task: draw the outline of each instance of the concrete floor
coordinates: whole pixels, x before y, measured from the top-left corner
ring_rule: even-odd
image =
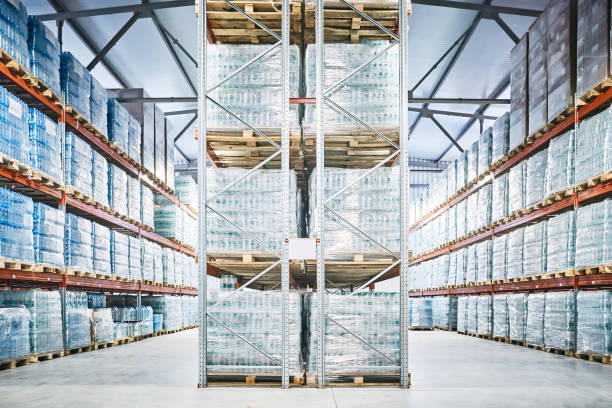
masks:
[[[325,389],[299,388],[284,390],[273,388],[248,388],[242,387],[197,389],[197,329],[117,347],[75,355],[0,372],[0,407],[167,407],[271,408],[275,407],[350,408],[378,406],[382,408],[403,407],[572,407],[612,407],[612,366],[599,364],[447,332],[410,332],[410,363],[413,386],[410,390],[362,388],[329,388]]]

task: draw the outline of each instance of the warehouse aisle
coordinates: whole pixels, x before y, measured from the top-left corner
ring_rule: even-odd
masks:
[[[127,345],[67,357],[0,372],[1,406],[36,407],[114,407],[121,406],[146,407],[199,407],[248,408],[303,407],[329,408],[382,407],[442,407],[452,404],[452,408],[490,406],[502,407],[555,406],[612,406],[612,366],[598,364],[447,332],[410,332],[410,362],[414,388],[408,391],[391,388],[330,388],[323,390],[304,388],[285,391],[273,388],[212,388],[199,390],[195,388],[197,369],[197,329],[171,335],[156,337]]]

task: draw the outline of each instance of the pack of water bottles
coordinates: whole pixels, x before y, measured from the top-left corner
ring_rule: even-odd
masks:
[[[399,70],[397,66],[398,54],[398,48],[394,47],[384,53],[389,44],[372,42],[373,43],[347,44],[338,43],[330,44],[325,44],[325,90],[329,89],[369,59],[377,55],[381,55],[350,77],[330,95],[330,99],[335,103],[369,124],[398,126],[399,120],[399,95],[398,91],[399,75]],[[306,49],[305,64],[305,80],[307,96],[314,97],[316,90],[316,52],[314,44],[309,44]],[[356,124],[352,119],[328,105],[324,108],[324,115],[326,126],[326,131],[337,124]],[[309,125],[315,125],[315,107],[311,105],[305,108],[304,124]]]
[[[574,174],[574,155],[575,131],[571,130],[561,135],[551,139],[549,143],[547,160],[545,196],[547,196],[573,187],[575,183]]]
[[[524,237],[524,228],[518,228],[511,231],[508,235],[506,263],[506,278],[514,278],[523,276],[523,267]]]
[[[181,297],[177,296],[172,296],[164,295],[162,296],[147,296],[142,298],[142,304],[144,305],[151,306],[154,314],[160,314],[163,316],[164,330],[176,330],[182,328],[182,304]]]
[[[28,15],[25,6],[18,0],[2,0],[0,3],[0,30],[0,47],[24,66],[29,67],[28,43],[27,41],[28,31]]]
[[[0,187],[0,256],[4,258],[11,258],[26,261],[34,261],[33,226],[33,204],[32,199],[28,197]]]
[[[5,308],[12,308],[25,306],[30,314],[29,332],[30,352],[35,354],[63,350],[62,315],[60,293],[55,290],[47,290],[35,289],[33,290],[4,290],[0,291],[0,307]]]
[[[468,307],[468,296],[459,296],[457,299],[457,331],[461,333],[467,333],[468,317],[467,311]]]
[[[478,334],[478,296],[468,296],[467,305],[467,333],[475,335]]]
[[[609,198],[602,201],[577,207],[576,216],[575,266],[579,267],[586,266],[594,266],[612,262],[612,244],[611,240],[612,234],[612,199]]]
[[[105,87],[97,81],[93,74],[90,78],[90,100],[91,124],[103,135],[108,135],[108,120],[107,116],[108,110],[108,93]]]
[[[110,249],[111,271],[113,276],[121,277],[126,279],[129,278],[130,269],[129,268],[129,257],[130,253],[129,248],[129,240],[127,235],[117,231],[111,230],[110,241],[111,246]]]
[[[134,325],[130,323],[120,322],[114,322],[113,327],[114,325],[114,338],[117,339],[123,339],[129,337],[133,337],[134,335]]]
[[[495,222],[502,219],[509,214],[509,188],[508,183],[509,177],[509,173],[507,172],[493,179],[491,190],[491,221]]]
[[[234,113],[242,120],[253,126],[279,127],[282,123],[282,99],[281,72],[278,68],[281,64],[281,57],[280,46],[266,55],[209,93],[210,97],[218,103]],[[217,86],[229,75],[257,56],[269,49],[271,45],[212,45],[207,48],[207,82],[206,86],[210,89]],[[207,126],[237,126],[246,127],[215,103],[208,101],[207,108]],[[292,97],[298,97],[300,57],[298,46],[292,45],[289,50],[290,54],[289,90]],[[296,107],[291,106],[292,112],[288,118],[297,125]]]
[[[610,108],[587,118],[581,122],[576,133],[576,149],[575,178],[578,183],[582,182],[601,173],[612,169],[612,130],[610,126],[612,122],[612,110]]]
[[[58,40],[50,29],[42,22],[34,16],[29,16],[27,24],[28,28],[27,43],[29,54],[29,66],[30,72],[52,90],[59,93],[60,89],[60,74],[58,68],[60,64],[60,46]]]
[[[88,304],[88,308],[92,309],[105,308],[106,308],[106,295],[103,293],[91,292],[93,293],[87,293]]]
[[[543,346],[544,336],[544,315],[545,293],[529,293],[527,301],[526,337],[525,338],[527,344],[539,346]]]
[[[91,312],[88,308],[87,292],[67,291],[66,294],[66,345],[67,349],[89,345],[92,343],[91,332],[91,320],[92,316]]]
[[[491,222],[492,218],[492,184],[488,183],[480,188],[477,193],[477,207],[473,210],[477,210],[470,213],[470,218],[476,218],[476,229],[487,226]],[[476,217],[472,216],[475,212]]]
[[[92,222],[84,218],[78,216],[71,213],[66,213],[65,238],[65,260],[66,266],[89,271],[93,270],[92,230]]]
[[[477,244],[472,244],[466,248],[467,255],[466,256],[466,274],[465,279],[466,283],[471,282],[476,282],[478,274],[478,267],[477,248]]]
[[[141,239],[142,247],[142,279],[147,280],[153,280],[154,274],[154,266],[155,268],[154,259],[154,253],[153,242],[146,239]]]
[[[466,204],[466,229],[467,233],[473,232],[478,229],[478,214],[479,210],[478,205],[478,194],[473,193],[467,197]]]
[[[27,105],[4,88],[0,86],[0,118],[2,122],[2,130],[0,133],[0,153],[3,153],[25,164],[30,163],[30,143],[28,133],[28,127],[29,111]]]
[[[456,277],[455,284],[459,285],[465,283],[466,281],[467,256],[467,248],[460,248],[456,253]]]
[[[492,333],[493,337],[498,337],[507,338],[509,335],[509,326],[508,303],[507,304],[508,294],[495,294],[492,301],[493,313],[493,324]]]
[[[152,228],[154,227],[154,201],[152,189],[142,184],[140,185],[141,207],[141,219],[143,224]]]
[[[493,325],[493,300],[491,295],[482,295],[477,297],[477,335],[492,335]]]
[[[507,261],[507,250],[508,234],[504,234],[502,235],[498,235],[493,237],[492,241],[491,256],[492,254],[491,271],[491,280],[502,280],[506,277]]]
[[[128,273],[129,279],[138,280],[142,279],[141,260],[141,243],[139,238],[134,236],[128,236],[128,249],[129,253],[128,257],[129,275]]]
[[[92,222],[92,240],[93,262],[93,268],[94,272],[102,275],[111,276],[112,271],[110,259],[111,259],[110,254],[111,242],[110,238],[111,234],[108,228],[95,222]]]
[[[527,160],[523,160],[523,161],[511,167],[508,174],[508,193],[509,211],[511,214],[526,207],[526,176]]]
[[[152,280],[158,283],[163,283],[163,269],[162,250],[161,246],[157,243],[153,242],[151,247],[153,252],[153,276]]]
[[[185,211],[180,211],[181,223],[183,229],[181,235],[181,242],[189,246],[193,247],[197,247],[197,238],[198,228],[197,219],[193,217]]]
[[[161,236],[175,239],[182,242],[183,239],[182,210],[175,204],[161,195],[155,195],[155,201],[156,205],[153,210],[154,214],[154,222],[155,232]]]
[[[84,118],[88,121],[91,121],[90,95],[91,95],[91,76],[88,70],[69,52],[62,52],[60,59],[60,81],[62,93],[64,94],[65,102],[78,112]]]
[[[125,171],[114,164],[109,163],[108,170],[109,170],[108,179],[109,184],[108,193],[109,206],[120,214],[128,217],[128,204],[127,200],[128,176]]]
[[[92,186],[93,182],[92,178],[93,162],[93,150],[89,144],[85,141],[71,132],[65,132],[65,147],[64,170],[65,184],[86,195],[91,197],[93,189]]]
[[[153,313],[153,310],[151,306],[140,306],[140,320],[138,317],[138,308],[133,306],[113,306],[111,309],[112,313],[112,317],[113,321],[118,322],[120,321],[125,322],[132,322],[145,320],[152,317]]]
[[[127,176],[127,216],[131,219],[140,222],[142,213],[141,210],[141,198],[140,183],[139,179],[131,176]]]
[[[28,121],[30,149],[29,152],[30,163],[33,168],[41,171],[53,178],[58,182],[62,183],[62,168],[57,164],[61,162],[61,139],[60,128],[57,123],[34,108],[29,108],[29,123]]]
[[[198,298],[194,296],[181,296],[182,306],[182,326],[183,328],[195,325],[197,325],[199,320],[198,315]]]
[[[93,310],[94,334],[94,343],[104,343],[111,342],[115,339],[114,327],[114,323],[112,315],[112,308],[102,308]]]
[[[480,242],[476,244],[476,263],[477,265],[476,282],[485,282],[492,278],[492,269],[493,255],[492,251],[493,247],[492,244],[492,240],[488,239]]]
[[[175,284],[175,251],[167,247],[162,247],[162,256],[163,278],[163,282],[170,284]]]
[[[525,191],[525,201],[526,206],[530,206],[540,201],[545,198],[547,180],[546,182],[547,165],[548,149],[543,149],[530,156],[527,161]]]
[[[548,292],[545,294],[544,317],[544,345],[547,347],[564,350],[572,350],[575,348],[576,330],[576,296],[574,291],[566,291],[562,292]]]
[[[327,202],[327,206],[339,214],[337,215],[326,209],[323,235],[326,251],[326,256],[341,256],[343,251],[360,250],[382,250],[379,246],[367,239],[346,223],[348,222],[362,230],[388,249],[398,251],[400,235],[399,224],[400,219],[399,192],[396,187],[399,182],[399,167],[380,167],[354,184],[347,190]],[[325,168],[324,177],[324,198],[328,200],[365,173],[366,169],[351,169]],[[316,174],[314,170],[309,182],[310,196],[310,208],[312,213],[317,206],[316,195]],[[310,236],[314,237],[317,225],[317,217],[310,216]]]
[[[27,308],[23,306],[17,307],[0,307],[0,361],[6,359],[10,359],[30,354],[30,313]]]
[[[158,332],[162,330],[163,330],[163,322],[164,324],[163,315],[161,314],[153,314],[153,332]]]
[[[524,230],[523,269],[521,276],[531,276],[546,273],[547,247],[547,220],[545,220],[526,226]]]
[[[108,132],[109,140],[112,142],[125,152],[128,152],[129,114],[126,108],[114,98],[109,98],[107,104]]]
[[[35,262],[57,266],[64,266],[65,261],[64,256],[64,238],[65,216],[63,211],[36,201],[33,205],[33,234],[34,256]]]
[[[140,163],[141,155],[141,141],[142,133],[141,126],[140,122],[130,115],[128,115],[128,156],[138,163]]]
[[[575,212],[571,210],[557,215],[548,220],[547,233],[547,263],[546,268],[548,273],[563,271],[574,267],[575,249]]]
[[[579,291],[576,296],[577,324],[576,353],[594,353],[608,355],[612,355],[612,336],[610,332],[610,323],[612,320],[612,290],[601,290],[599,291]]]
[[[260,170],[226,190],[224,189],[244,176],[248,170],[235,168],[218,169],[208,167],[207,172],[207,198],[210,202],[211,210],[207,211],[207,247],[209,251],[260,251],[265,249],[259,243],[242,233],[236,226],[231,224],[228,220],[246,230],[269,248],[280,251],[282,240],[282,224],[281,219],[283,194],[281,182],[282,178],[282,172],[278,170]],[[297,197],[296,176],[293,170],[290,174],[289,193],[289,224],[293,228],[290,234],[295,234],[297,230]],[[215,211],[223,215],[227,220],[214,213]]]
[[[184,284],[183,274],[184,270],[184,258],[180,252],[176,251],[175,252],[175,256],[174,260],[175,264],[175,271],[174,280],[175,284],[182,285]]]
[[[93,199],[97,202],[105,206],[108,206],[109,188],[109,166],[107,160],[103,155],[92,149],[92,177]]]
[[[429,328],[433,327],[433,301],[431,297],[415,297],[409,299],[409,328]]]
[[[193,208],[197,208],[198,202],[198,187],[197,183],[194,178],[190,175],[181,175],[175,177],[175,194],[180,201],[184,204],[189,205]]]
[[[433,297],[432,304],[432,308],[433,326],[437,327],[446,328],[450,330],[455,330],[457,326],[457,298],[448,296],[439,296]]]

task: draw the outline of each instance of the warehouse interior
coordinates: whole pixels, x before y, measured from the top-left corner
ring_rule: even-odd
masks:
[[[157,406],[298,407],[443,406],[609,406],[612,402],[612,45],[612,7],[609,0],[107,0],[0,0],[0,346],[0,386],[6,406]]]

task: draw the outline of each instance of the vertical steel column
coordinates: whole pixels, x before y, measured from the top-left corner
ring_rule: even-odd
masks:
[[[141,313],[142,299],[142,294],[140,290],[139,290],[137,294],[137,321],[141,321],[142,317]]]
[[[408,95],[409,91],[408,80],[408,0],[398,0],[399,22],[399,53],[400,59],[399,63],[400,119],[400,133],[399,138],[401,151],[400,156],[400,226],[401,230],[400,245],[401,256],[400,273],[400,386],[407,389],[410,385],[410,377],[408,369],[408,305],[409,283],[408,269],[409,263],[408,254],[410,222],[409,218],[410,202],[410,175],[408,149],[409,132],[408,115]]]
[[[289,165],[289,95],[289,80],[290,76],[289,55],[290,39],[289,0],[282,0],[282,59],[281,63],[282,109],[281,160],[282,194],[282,236],[281,271],[281,287],[282,303],[281,307],[282,351],[281,357],[282,365],[282,388],[288,388],[289,384],[289,315],[289,268],[288,251],[289,225],[289,178],[290,174]]]
[[[67,350],[67,321],[66,298],[66,291],[65,280],[62,285],[59,289],[61,305],[62,327],[63,350]]]
[[[206,253],[206,164],[207,157],[206,152],[206,138],[207,134],[206,119],[206,59],[207,33],[206,29],[207,21],[206,8],[206,0],[199,0],[198,5],[198,89],[198,187],[199,192],[198,198],[198,272],[199,286],[198,290],[199,310],[199,387],[207,387],[207,296]]]
[[[317,354],[317,383],[320,388],[325,387],[325,341],[326,337],[325,294],[325,258],[323,229],[324,215],[324,184],[325,180],[324,163],[324,119],[323,115],[324,97],[324,25],[323,0],[316,0],[315,7],[315,24],[316,54],[315,58],[316,66],[316,153],[316,200],[317,204],[316,213],[316,235],[319,241],[317,247],[317,292],[318,324],[319,328]]]

